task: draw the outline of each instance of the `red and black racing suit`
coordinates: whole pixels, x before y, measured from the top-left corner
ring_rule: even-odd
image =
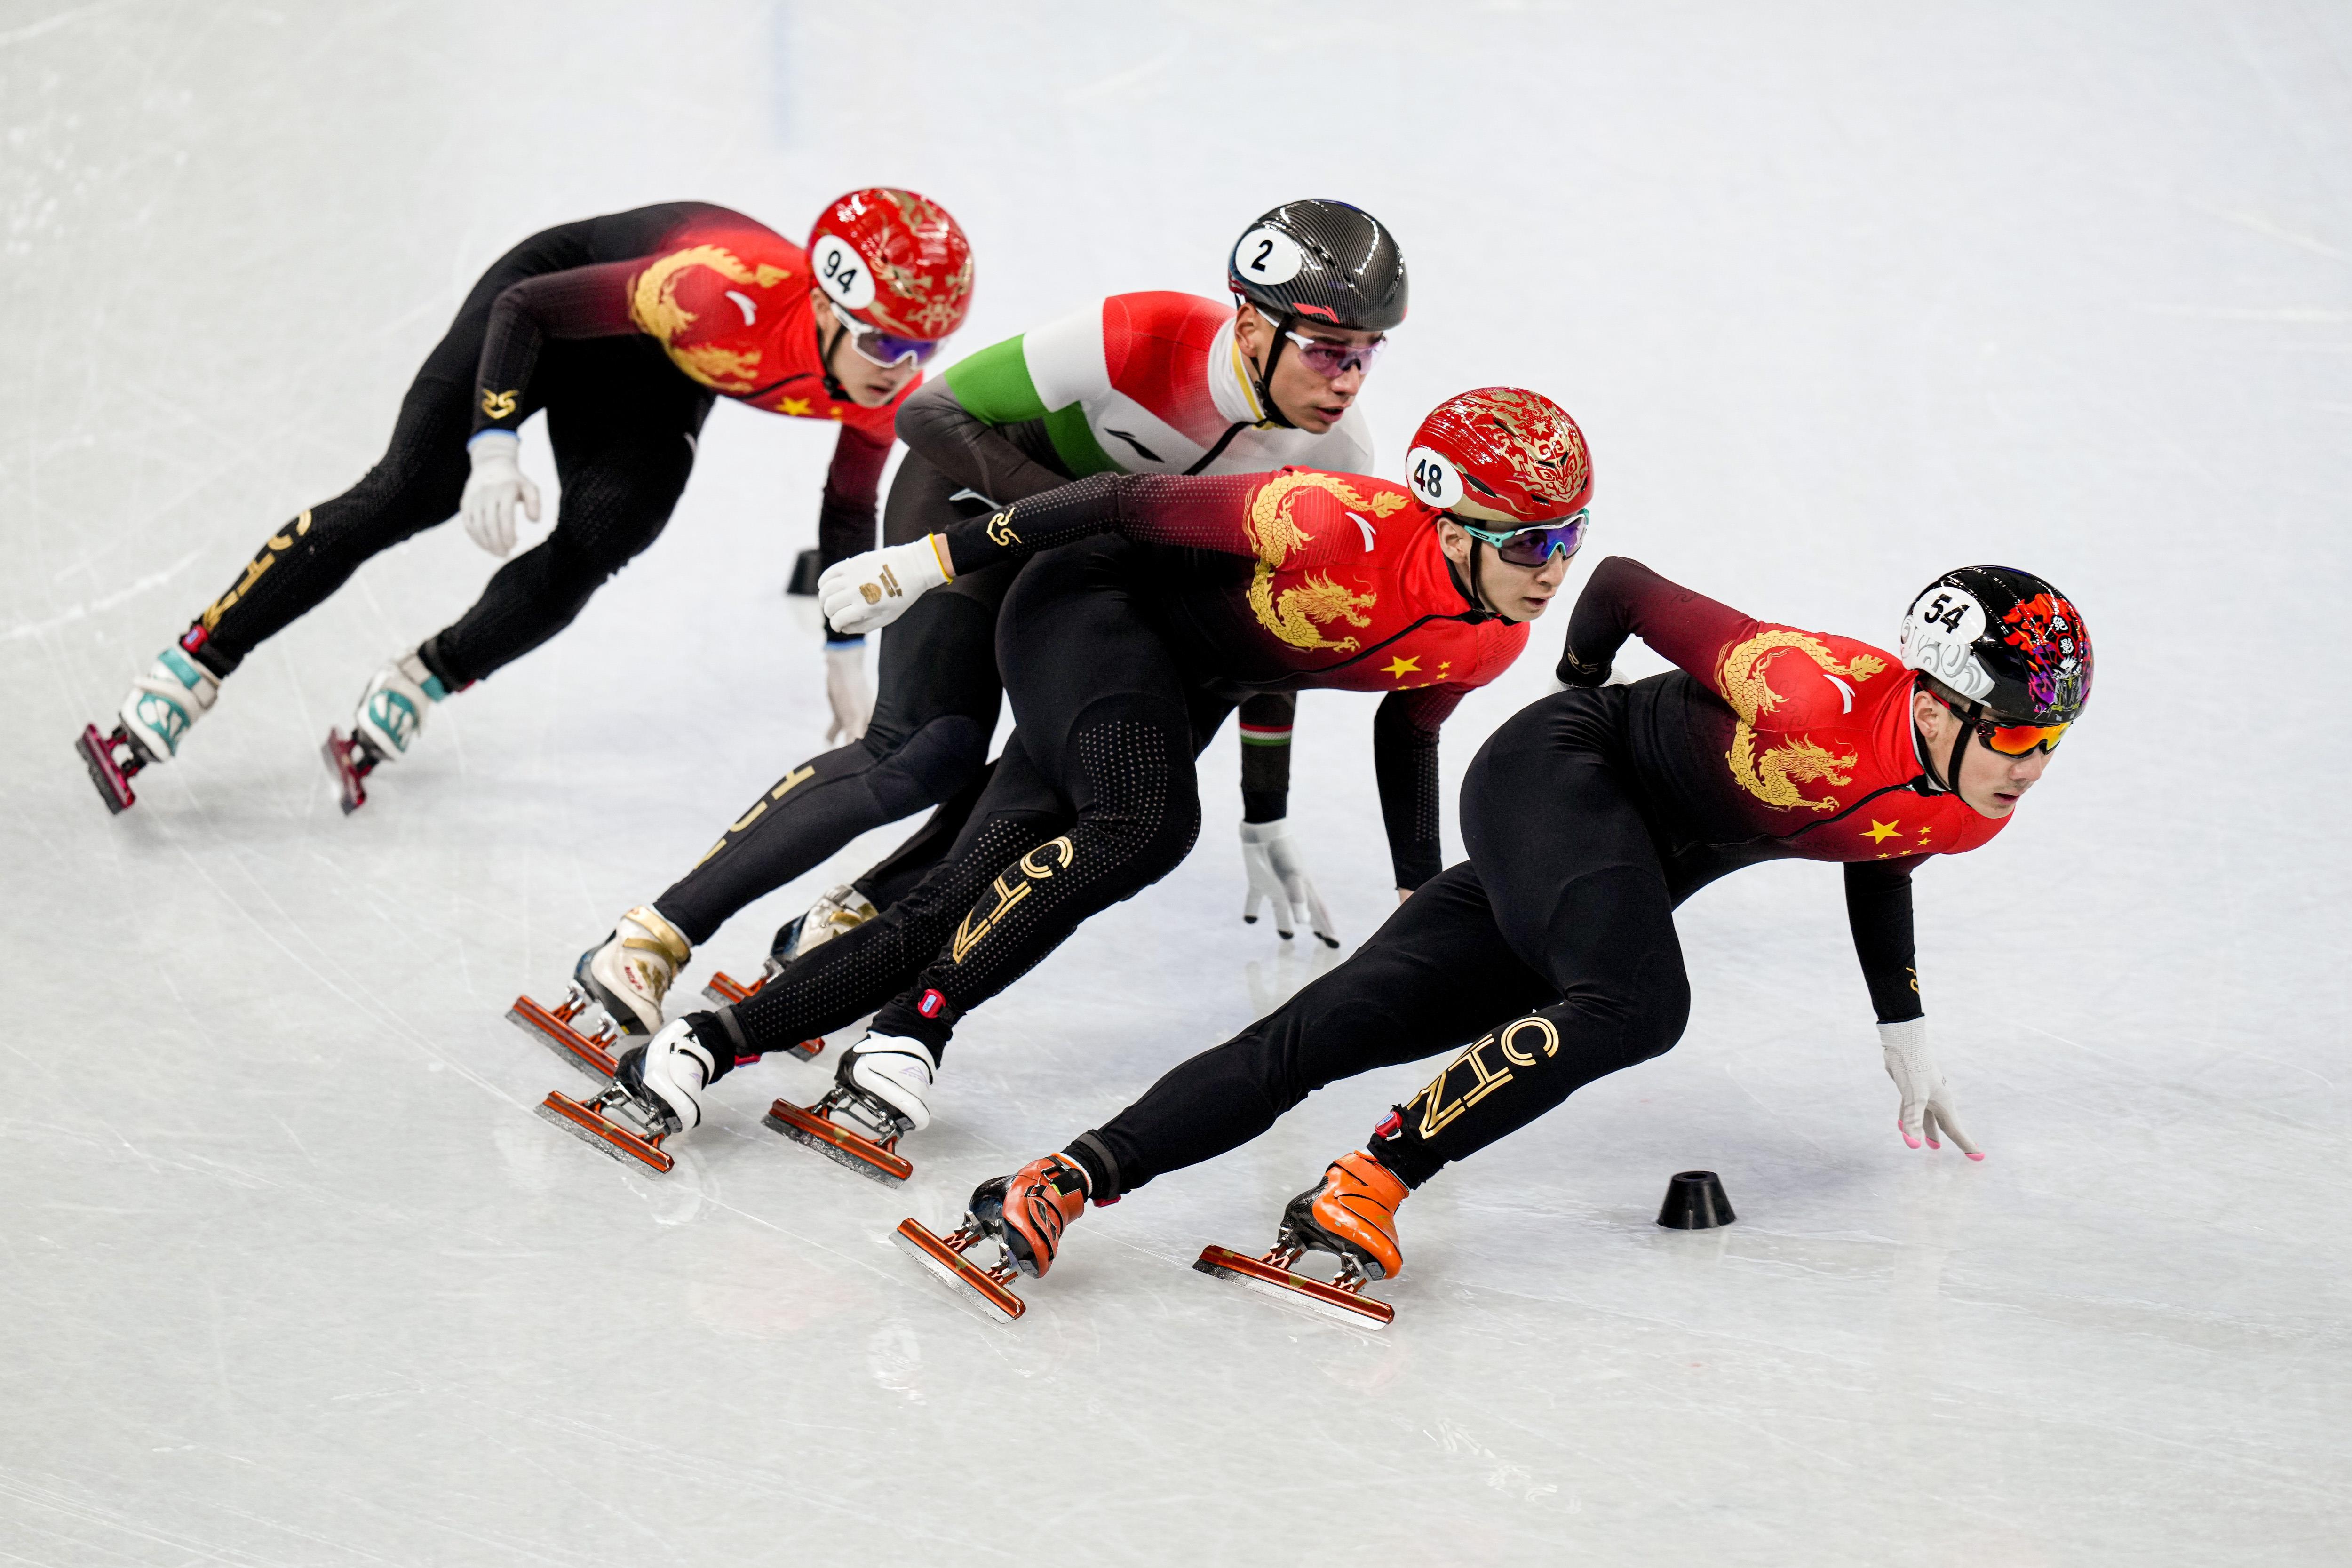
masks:
[[[960,1015],[1026,973],[1091,914],[1159,879],[1189,852],[1201,819],[1193,759],[1244,693],[1318,687],[1387,692],[1375,722],[1376,768],[1397,883],[1413,888],[1439,870],[1437,730],[1465,694],[1501,674],[1526,644],[1527,629],[1475,607],[1442,554],[1431,514],[1400,487],[1368,477],[1288,468],[1272,474],[1199,477],[1097,476],[950,528],[945,535],[956,574],[1034,555],[1013,585],[998,624],[996,653],[1017,727],[950,857],[889,910],[798,960],[742,1005],[694,1017],[698,1033],[745,1058],[842,1027],[877,1007],[874,1032],[920,1039],[938,1053]]]
[[[2001,828],[1927,780],[1910,717],[1915,678],[1889,654],[1855,640],[1761,622],[1669,582],[1628,558],[1610,558],[1595,570],[1572,615],[1559,677],[1574,688],[1532,704],[1502,725],[1474,761],[1462,790],[1466,859],[1420,889],[1355,955],[1233,1039],[1179,1065],[1133,1105],[1067,1150],[1089,1167],[1097,1196],[1113,1196],[1244,1143],[1323,1084],[1469,1044],[1376,1135],[1370,1148],[1409,1186],[1534,1120],[1588,1082],[1670,1049],[1686,1024],[1690,991],[1671,912],[1700,887],[1745,866],[1784,857],[1843,862],[1852,935],[1878,1017],[1887,1023],[1919,1016],[1909,876],[1922,857],[1970,850]],[[1600,686],[1625,637],[1636,635],[1682,668],[1630,685]]]
[[[562,494],[550,537],[500,566],[472,609],[424,644],[423,661],[450,691],[511,662],[567,626],[599,586],[661,533],[689,477],[700,426],[719,395],[784,415],[840,425],[819,516],[820,546],[828,563],[872,547],[877,491],[898,403],[868,410],[827,390],[802,248],[740,213],[681,201],[562,225],[526,238],[481,276],[405,395],[387,452],[352,490],[301,513],[267,541],[237,580],[195,619],[181,646],[218,677],[229,675],[252,649],[331,595],[368,558],[456,514],[470,470],[467,440],[484,429],[513,429],[544,407]]]

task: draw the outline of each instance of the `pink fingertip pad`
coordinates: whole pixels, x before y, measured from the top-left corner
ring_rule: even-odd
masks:
[[[1976,1162],[1982,1162],[1986,1157],[1981,1152],[1969,1152],[1966,1156],[1970,1160]]]

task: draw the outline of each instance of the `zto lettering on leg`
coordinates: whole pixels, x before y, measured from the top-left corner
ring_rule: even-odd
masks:
[[[1530,1016],[1516,1020],[1496,1034],[1488,1035],[1466,1048],[1406,1105],[1407,1111],[1420,1106],[1419,1138],[1426,1142],[1482,1100],[1514,1079],[1509,1066],[1530,1067],[1537,1063],[1536,1047],[1547,1058],[1556,1054],[1559,1044],[1557,1027],[1540,1016]],[[1467,1067],[1468,1079],[1456,1079],[1456,1070]],[[1489,1051],[1502,1059],[1499,1063],[1489,1059]],[[1448,1086],[1458,1084],[1458,1094]]]
[[[297,539],[306,535],[311,524],[311,510],[307,509],[299,515],[290,534],[274,534],[247,566],[241,581],[204,612],[200,622],[207,632],[215,629],[222,616],[243,597],[274,563],[278,553],[291,547]]]
[[[1006,872],[998,875],[992,885],[998,902],[983,915],[977,905],[961,921],[951,946],[950,960],[958,965],[994,929],[1010,910],[1028,896],[1035,883],[1050,879],[1056,869],[1038,858],[1050,853],[1057,856],[1061,869],[1067,869],[1075,861],[1075,847],[1069,836],[1059,837],[1026,852],[1016,864],[1025,879],[1008,887]]]
[[[798,784],[815,775],[814,767],[804,765],[793,771],[770,792],[768,798],[756,803],[751,810],[730,826],[729,834],[741,832],[762,815],[772,801],[779,800]],[[723,834],[696,863],[697,868],[727,847],[730,840]]]

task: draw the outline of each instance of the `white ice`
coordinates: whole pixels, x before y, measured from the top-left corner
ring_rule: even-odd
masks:
[[[2009,1564],[2342,1563],[2352,1487],[2347,1272],[2347,499],[2352,492],[2352,17],[2339,1],[1600,5],[217,5],[13,0],[0,6],[0,1563],[46,1565],[1185,1562]],[[974,1182],[1066,1141],[1318,969],[1241,921],[1231,734],[1206,758],[1203,844],[1179,874],[1101,919],[963,1031],[908,1189],[865,1184],[762,1130],[766,1100],[824,1081],[796,1063],[743,1070],[673,1177],[633,1177],[528,1114],[568,1073],[502,1019],[821,740],[825,703],[811,612],[777,590],[813,525],[825,433],[723,406],[670,531],[559,640],[448,705],[360,816],[338,815],[314,750],[378,660],[454,617],[491,568],[455,527],[390,553],[255,658],[131,815],[107,817],[68,745],[285,518],[352,483],[379,453],[405,382],[478,270],[536,227],[662,198],[721,200],[794,232],[837,190],[908,184],[950,204],[980,247],[973,349],[1108,290],[1219,288],[1223,246],[1276,199],[1331,193],[1386,216],[1409,247],[1416,306],[1368,400],[1391,463],[1429,403],[1471,384],[1525,381],[1576,411],[1598,454],[1597,542],[1769,618],[1888,639],[1909,593],[1952,563],[2013,560],[2073,592],[2097,635],[2098,700],[2011,832],[1919,877],[1924,994],[1984,1164],[1902,1146],[1832,870],[1801,863],[1743,873],[1685,911],[1696,1016],[1675,1053],[1601,1083],[1412,1199],[1390,1332],[1307,1326],[1185,1267],[1204,1241],[1262,1247],[1281,1204],[1426,1076],[1426,1065],[1335,1086],[1254,1145],[1089,1215],[1014,1329],[971,1322],[883,1241],[902,1215],[945,1225]],[[1389,872],[1368,776],[1370,699],[1313,695],[1297,742],[1301,837],[1351,943],[1381,918]],[[896,839],[866,839],[737,921],[693,968],[753,966],[773,923]],[[1504,714],[1546,690],[1559,625],[1448,731],[1450,779]],[[1719,1170],[1739,1223],[1693,1236],[1651,1223],[1670,1173]]]

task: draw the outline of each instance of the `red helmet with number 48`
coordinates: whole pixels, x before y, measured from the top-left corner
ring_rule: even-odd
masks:
[[[1580,427],[1563,409],[1538,393],[1498,385],[1466,392],[1446,400],[1426,416],[1416,432],[1407,459],[1409,489],[1429,509],[1509,530],[1571,518],[1587,505],[1593,483],[1590,453]]]
[[[813,226],[806,250],[816,285],[846,314],[895,338],[933,344],[957,331],[968,314],[973,285],[973,267],[969,239],[945,208],[918,194],[895,188],[875,187],[852,192],[829,204]]]

